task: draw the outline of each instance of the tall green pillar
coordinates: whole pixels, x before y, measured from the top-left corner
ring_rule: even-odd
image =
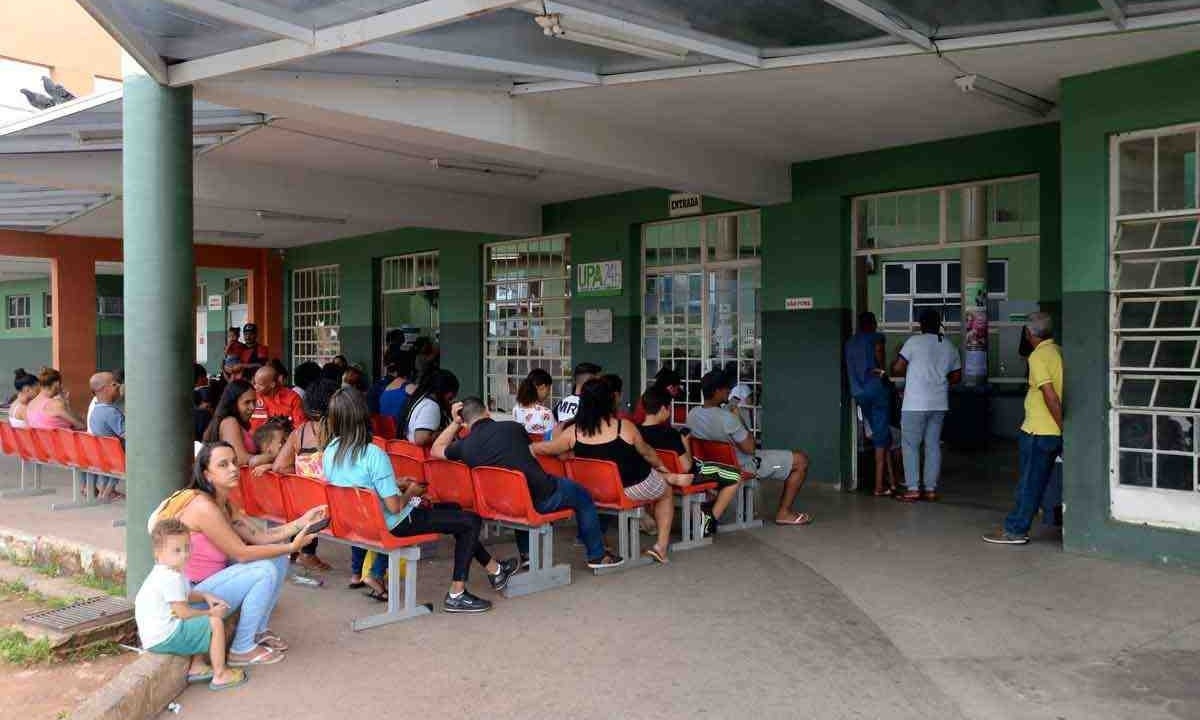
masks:
[[[127,592],[132,598],[154,563],[146,523],[149,513],[169,494],[187,483],[192,457],[191,387],[195,345],[193,330],[194,302],[192,88],[166,88],[143,73],[125,74],[123,109],[124,330],[126,383],[127,526],[126,530]]]

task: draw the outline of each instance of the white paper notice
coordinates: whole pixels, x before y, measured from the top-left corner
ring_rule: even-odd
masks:
[[[590,309],[585,311],[585,342],[589,344],[610,344],[613,340],[613,318],[611,309]]]

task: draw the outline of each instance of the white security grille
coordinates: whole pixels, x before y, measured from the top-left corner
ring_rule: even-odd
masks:
[[[1112,138],[1110,281],[1111,315],[1110,365],[1111,371],[1112,507],[1115,518],[1200,530],[1200,497],[1196,471],[1200,455],[1200,329],[1200,200],[1197,187],[1198,128],[1194,126],[1125,134]]]
[[[687,410],[702,403],[699,378],[710,368],[723,368],[736,372],[738,381],[750,386],[752,393],[742,415],[754,433],[760,433],[761,361],[761,271],[760,266],[761,224],[759,211],[747,211],[647,224],[643,229],[643,259],[642,388],[649,384],[661,367],[669,366],[683,377],[685,392],[679,403]]]
[[[556,380],[551,401],[570,393],[571,377],[570,272],[569,236],[560,235],[489,244],[484,249],[485,281],[485,364],[484,373],[486,400],[490,408],[508,411],[514,406],[517,388],[521,380],[534,368],[543,368]]]
[[[6,325],[7,329],[19,329],[31,327],[31,301],[29,295],[9,295],[6,301]]]
[[[293,270],[292,295],[292,366],[308,361],[324,364],[341,352],[340,335],[340,268],[337,264]]]

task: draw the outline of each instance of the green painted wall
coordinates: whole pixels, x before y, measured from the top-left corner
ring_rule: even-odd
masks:
[[[1041,218],[1040,294],[1043,305],[1057,307],[1060,293],[1059,270],[1059,141],[1057,124],[1035,126],[797,164],[793,168],[793,202],[764,209],[764,360],[771,378],[765,409],[766,445],[804,447],[812,457],[812,478],[824,482],[836,482],[849,474],[851,437],[840,347],[851,328],[851,266],[848,249],[851,232],[850,199],[860,195],[1035,173],[1041,176],[1039,205]],[[788,312],[784,309],[787,297],[813,297],[814,310]],[[796,413],[787,407],[788,399],[804,396],[808,412]]]
[[[1062,136],[1063,258],[1067,261],[1063,275],[1064,352],[1066,365],[1065,412],[1067,416],[1064,457],[1067,520],[1064,541],[1068,549],[1200,569],[1200,545],[1195,534],[1115,522],[1110,516],[1109,467],[1107,346],[1109,327],[1107,267],[1109,199],[1109,140],[1112,134],[1200,121],[1200,93],[1196,93],[1196,78],[1200,76],[1200,52],[1063,80],[1062,87]]]
[[[219,373],[223,360],[223,350],[227,341],[227,330],[229,326],[228,308],[226,299],[221,310],[208,310],[207,315],[207,360],[203,363],[211,375]],[[247,271],[226,269],[198,268],[196,272],[196,281],[205,285],[205,296],[202,300],[207,308],[207,295],[225,294],[225,284],[227,279],[247,277]],[[271,349],[274,354],[278,349]]]
[[[479,393],[482,370],[482,245],[505,238],[499,236],[415,228],[407,228],[340,240],[288,250],[285,259],[285,355],[290,363],[291,291],[292,270],[331,264],[340,265],[341,315],[341,340],[343,351],[351,362],[361,362],[375,373],[379,373],[380,339],[374,327],[379,317],[379,260],[389,256],[439,249],[440,297],[440,326],[443,366],[459,376],[462,395]]]

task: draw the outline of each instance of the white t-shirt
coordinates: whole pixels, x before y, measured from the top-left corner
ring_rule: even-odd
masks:
[[[519,406],[514,407],[512,414],[514,421],[523,425],[527,433],[543,435],[551,430],[555,424],[553,414],[550,409],[539,403],[535,403],[529,407]]]
[[[923,333],[907,339],[899,354],[909,363],[906,370],[902,411],[948,411],[948,374],[962,367],[957,347],[947,338],[940,339],[936,334]]]
[[[567,422],[574,419],[578,411],[580,400],[577,394],[571,394],[563,398],[556,407],[555,414],[557,418],[558,422]]]
[[[410,442],[415,442],[415,431],[423,430],[436,432],[441,427],[442,412],[440,407],[435,400],[430,397],[425,397],[418,402],[409,418],[406,439]]]
[[[90,431],[92,415],[97,404],[97,400],[94,396],[88,406],[85,421],[85,427],[89,433]]]
[[[172,614],[170,602],[186,602],[190,591],[190,584],[183,574],[161,564],[156,564],[143,583],[135,598],[135,618],[143,649],[149,649],[167,640],[179,627],[181,620]]]

